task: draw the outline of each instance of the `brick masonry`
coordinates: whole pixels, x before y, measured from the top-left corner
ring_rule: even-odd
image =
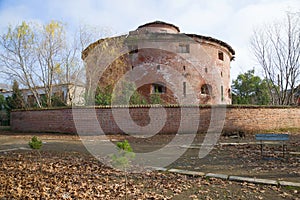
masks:
[[[300,128],[300,107],[277,107],[235,106],[231,105],[229,106],[210,106],[198,107],[192,106],[180,107],[176,106],[172,107],[152,107],[148,106],[127,108],[123,107],[113,108],[115,113],[119,113],[119,119],[118,123],[126,133],[135,132],[139,132],[139,130],[145,130],[140,134],[147,134],[147,130],[138,128],[147,126],[152,122],[149,113],[152,114],[153,121],[158,120],[155,123],[163,120],[161,113],[165,113],[165,123],[163,123],[159,132],[168,134],[177,133],[182,122],[181,133],[187,133],[193,131],[198,125],[198,132],[206,132],[210,124],[218,124],[223,117],[217,114],[226,110],[226,115],[224,123],[223,131],[232,131],[259,132],[269,130],[276,130],[294,128]],[[18,110],[11,112],[11,127],[13,131],[32,132],[48,132],[71,133],[77,133],[71,108],[65,108],[63,109],[35,110],[22,111]],[[123,132],[117,124],[111,107],[105,108],[76,108],[76,112],[79,113],[81,129],[88,133],[95,133],[99,132],[98,127],[99,124],[104,132],[113,134]],[[92,121],[94,112],[99,123]],[[125,110],[129,111],[130,117],[122,114]],[[211,117],[213,112],[216,113],[214,118]],[[132,124],[135,124],[137,128],[135,129]]]
[[[136,87],[138,93],[141,94],[149,103],[153,94],[159,93],[162,101],[168,104],[205,104],[210,105],[227,104],[231,104],[230,64],[234,57],[235,53],[231,46],[219,40],[209,37],[193,34],[189,34],[181,33],[178,27],[164,22],[155,21],[141,26],[125,35],[101,39],[89,45],[82,53],[82,58],[86,64],[86,90],[89,95],[94,98],[93,94],[97,87],[102,88],[118,88],[116,93],[124,90],[126,83],[130,83]]]

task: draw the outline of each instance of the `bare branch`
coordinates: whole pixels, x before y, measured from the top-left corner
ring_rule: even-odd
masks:
[[[275,22],[270,25],[265,25],[262,29],[254,31],[250,44],[255,57],[258,63],[263,69],[265,78],[267,79],[271,94],[275,104],[288,104],[293,103],[293,95],[294,93],[300,78],[300,68],[299,64],[300,56],[300,17],[299,13],[287,13],[286,19],[281,22]]]

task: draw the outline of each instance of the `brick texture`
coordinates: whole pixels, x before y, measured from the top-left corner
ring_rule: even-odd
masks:
[[[87,134],[99,133],[99,125],[104,133],[108,134],[123,133],[138,133],[145,134],[150,133],[152,129],[159,127],[159,123],[163,123],[157,132],[161,133],[172,134],[177,132],[184,133],[192,132],[196,129],[199,132],[206,132],[209,127],[214,131],[214,125],[219,124],[223,125],[221,120],[225,118],[223,131],[234,131],[255,132],[293,128],[300,128],[300,108],[294,107],[254,107],[226,106],[184,107],[151,107],[145,106],[143,107],[134,107],[128,108],[124,107],[114,108],[77,108],[73,111],[79,114],[73,116],[72,108],[61,109],[39,110],[15,111],[11,112],[11,127],[13,131],[30,132],[48,132],[71,133],[75,133],[79,130],[83,131]],[[217,113],[222,113],[226,108],[226,117]],[[96,116],[97,121],[93,120],[93,116]],[[149,113],[152,113],[152,120],[150,116]],[[75,126],[74,120],[78,122]],[[162,118],[163,114],[165,114],[165,118]],[[127,112],[129,115],[123,114]]]

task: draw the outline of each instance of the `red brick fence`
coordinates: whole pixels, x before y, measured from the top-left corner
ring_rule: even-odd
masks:
[[[300,107],[284,107],[262,106],[238,106],[230,105],[228,106],[187,106],[181,107],[177,106],[159,107],[154,107],[153,110],[159,111],[163,111],[166,115],[164,123],[160,131],[162,133],[176,133],[180,126],[182,118],[191,123],[196,122],[198,124],[189,124],[181,127],[182,132],[189,132],[191,127],[196,127],[199,132],[206,132],[210,124],[217,123],[224,118],[224,124],[223,131],[233,131],[256,132],[270,130],[275,130],[300,129]],[[123,128],[127,126],[132,126],[132,122],[141,127],[147,126],[150,122],[151,116],[149,115],[151,106],[141,106],[137,107],[113,107],[114,112],[111,107],[87,108],[88,107],[76,108],[76,113],[81,115],[80,125],[88,133],[93,133],[98,131],[99,124],[105,133],[119,133],[123,132],[117,124],[122,124]],[[58,109],[36,110],[16,110],[11,113],[11,127],[13,131],[32,132],[49,132],[72,133],[77,133],[73,117],[72,108],[56,108]],[[114,113],[120,113],[129,109],[130,117],[124,117],[120,119],[116,122]],[[221,117],[217,114],[223,112],[227,114]],[[93,114],[97,120],[97,124],[92,118]],[[183,118],[183,112],[185,114]],[[200,118],[197,120],[191,120]]]

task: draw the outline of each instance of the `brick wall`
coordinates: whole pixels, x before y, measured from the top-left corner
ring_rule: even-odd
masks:
[[[118,123],[126,133],[142,131],[144,135],[151,129],[146,127],[156,120],[157,126],[164,119],[162,117],[165,112],[165,121],[159,130],[162,133],[177,133],[181,124],[181,128],[182,132],[187,133],[193,131],[193,128],[198,127],[198,132],[206,132],[210,124],[222,124],[222,112],[226,112],[226,116],[223,131],[230,131],[239,130],[247,132],[255,132],[267,130],[295,128],[300,128],[300,107],[264,107],[248,106],[244,107],[238,106],[225,106],[183,107],[153,107],[143,106],[145,107],[117,108],[113,108],[115,113],[117,113],[120,119]],[[66,108],[64,109],[34,110],[20,111],[13,111],[11,114],[11,127],[13,131],[32,132],[49,132],[76,133],[76,128],[73,117],[72,108]],[[123,132],[117,124],[111,108],[99,108],[95,109],[89,108],[77,108],[75,117],[80,123],[76,123],[77,127],[87,133],[98,133],[99,123],[104,133],[118,133]],[[130,117],[126,116],[123,112],[129,110]],[[150,119],[149,113],[154,113],[152,121]],[[94,124],[93,117],[100,122]],[[155,123],[152,128],[157,128]],[[138,125],[138,129],[133,128]]]

